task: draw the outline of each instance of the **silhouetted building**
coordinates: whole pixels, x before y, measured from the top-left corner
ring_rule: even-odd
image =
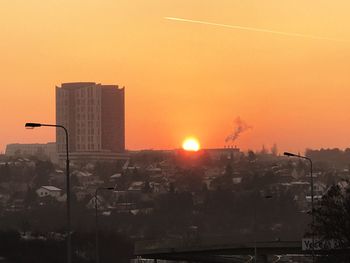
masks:
[[[56,122],[66,127],[69,132],[69,150],[73,159],[75,158],[91,159],[95,160],[100,159],[115,159],[118,155],[116,154],[125,152],[125,117],[124,94],[124,87],[119,89],[117,85],[103,85],[92,82],[76,82],[74,83],[63,83],[60,87],[56,87]],[[64,158],[65,148],[65,135],[63,129],[57,129],[56,134],[57,147],[60,158]]]
[[[204,149],[205,152],[208,153],[211,158],[215,160],[224,159],[232,159],[240,157],[243,153],[241,152],[239,148],[235,147],[229,147],[225,148],[220,148]]]
[[[24,157],[36,156],[36,157],[45,159],[46,158],[50,159],[51,161],[55,163],[58,161],[57,158],[56,143],[52,142],[44,144],[35,143],[31,144],[23,144],[19,143],[9,144],[6,146],[5,155],[9,156]]]

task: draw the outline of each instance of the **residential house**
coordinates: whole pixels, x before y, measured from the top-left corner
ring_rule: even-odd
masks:
[[[97,208],[100,209],[105,209],[107,207],[107,203],[105,199],[102,196],[98,195],[96,196],[94,195],[87,204],[86,207],[89,209],[95,209],[97,204]]]
[[[41,186],[40,188],[36,190],[38,197],[43,197],[50,196],[56,199],[61,195],[61,189],[54,186]]]

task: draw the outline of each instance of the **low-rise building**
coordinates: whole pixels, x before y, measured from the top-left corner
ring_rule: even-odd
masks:
[[[54,186],[41,186],[40,188],[36,190],[36,192],[39,197],[43,197],[50,196],[57,199],[61,194],[61,189]]]
[[[52,161],[53,163],[57,163],[58,161],[57,153],[56,148],[56,143],[52,142],[48,142],[50,143],[42,144],[37,143],[31,144],[21,144],[19,143],[9,144],[6,146],[5,155],[10,156],[24,157],[33,156],[42,157],[46,157]]]

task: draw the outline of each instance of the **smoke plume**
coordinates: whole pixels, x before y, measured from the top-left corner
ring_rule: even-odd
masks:
[[[253,127],[249,125],[239,117],[237,117],[234,122],[234,129],[233,131],[230,135],[226,137],[225,141],[226,143],[230,142],[232,143],[236,141],[240,135],[242,133],[252,128]]]

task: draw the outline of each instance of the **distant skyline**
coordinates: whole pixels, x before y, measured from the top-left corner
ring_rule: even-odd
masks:
[[[0,81],[1,85],[0,108],[0,151],[4,152],[7,143],[38,143],[55,141],[55,130],[49,129],[25,130],[24,123],[29,121],[36,122],[55,123],[55,86],[64,82],[89,81],[110,84],[116,83],[127,88],[125,100],[126,120],[126,149],[169,149],[180,148],[185,138],[191,136],[198,138],[202,148],[224,147],[226,138],[233,132],[235,118],[240,117],[252,127],[241,135],[235,142],[238,148],[259,150],[264,144],[268,149],[276,142],[280,151],[302,151],[306,148],[350,148],[350,102],[350,43],[258,32],[246,30],[232,30],[228,28],[196,23],[182,23],[163,19],[168,17],[210,22],[226,25],[236,25],[279,32],[287,32],[333,39],[350,40],[350,2],[346,0],[331,1],[229,0],[212,1],[208,0],[168,0],[132,1],[94,0],[88,1],[52,0],[2,1],[0,11]]]

